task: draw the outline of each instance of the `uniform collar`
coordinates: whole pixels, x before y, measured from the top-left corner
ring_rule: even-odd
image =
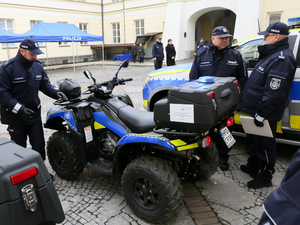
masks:
[[[20,50],[19,50],[15,58],[22,66],[23,67],[26,69],[30,68],[32,65],[34,61],[30,61],[25,58],[20,52]]]
[[[263,45],[258,47],[258,51],[260,54],[259,59],[260,57],[260,59],[265,57],[276,52],[290,48],[289,47],[288,38],[284,38],[284,39],[278,42],[271,44]]]

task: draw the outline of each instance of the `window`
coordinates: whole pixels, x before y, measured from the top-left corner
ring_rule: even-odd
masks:
[[[258,50],[258,46],[259,46],[265,43],[264,42],[263,38],[262,38],[251,41],[250,41],[242,45],[235,49],[237,50],[241,53],[244,60],[248,68],[249,69],[254,68],[258,60],[259,55]]]
[[[139,20],[135,21],[135,35],[138,36],[144,34],[144,20]]]
[[[5,30],[10,32],[14,32],[13,21],[14,20],[6,19],[0,19],[0,27]],[[14,47],[16,46],[15,43],[9,43],[9,47]],[[2,48],[6,48],[6,43],[2,43]]]
[[[79,29],[80,29],[85,32],[87,33],[88,31],[88,24],[84,23],[80,23],[79,25]],[[81,45],[86,45],[89,43],[87,42],[80,42]]]
[[[111,0],[111,2],[118,2],[120,0]]]
[[[69,46],[68,43],[69,42],[59,42],[59,46]],[[56,22],[59,23],[65,23],[66,24],[68,22]]]
[[[30,28],[33,28],[38,22],[42,22],[43,21],[39,21],[31,20],[30,23]],[[45,42],[38,42],[39,46],[45,46],[44,43]]]
[[[112,25],[112,33],[113,41],[111,42],[116,43],[120,43],[120,27],[119,23],[115,23],[113,24]]]
[[[283,13],[269,13],[268,16],[268,22],[269,20],[268,25],[269,25],[273,23],[274,22],[281,22],[281,14]]]

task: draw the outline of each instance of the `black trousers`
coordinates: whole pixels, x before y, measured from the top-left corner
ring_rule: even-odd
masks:
[[[140,58],[140,63],[143,63],[144,62],[144,58]]]
[[[153,62],[155,63],[154,64],[155,70],[162,68],[162,60],[157,60]]]
[[[247,164],[248,168],[255,171],[260,171],[258,177],[264,180],[271,180],[275,170],[274,168],[276,159],[276,131],[277,121],[269,121],[270,127],[273,134],[273,138],[260,136],[256,135],[247,134],[245,141],[246,151],[249,156]]]
[[[132,55],[133,61],[134,62],[136,62],[136,59],[137,55]]]
[[[26,148],[27,136],[29,137],[29,141],[32,147],[32,149],[40,153],[41,157],[45,160],[45,143],[43,129],[41,120],[39,120],[29,125],[9,125],[7,129],[9,132],[11,139],[12,140],[17,144],[25,148]]]

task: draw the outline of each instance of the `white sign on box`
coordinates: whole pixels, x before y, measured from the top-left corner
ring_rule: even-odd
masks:
[[[194,123],[194,105],[192,104],[170,104],[170,121],[173,122],[192,123]]]

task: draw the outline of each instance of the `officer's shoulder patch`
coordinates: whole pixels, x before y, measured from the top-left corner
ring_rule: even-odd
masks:
[[[14,58],[11,59],[7,61],[2,64],[2,67],[6,67],[14,61]]]

